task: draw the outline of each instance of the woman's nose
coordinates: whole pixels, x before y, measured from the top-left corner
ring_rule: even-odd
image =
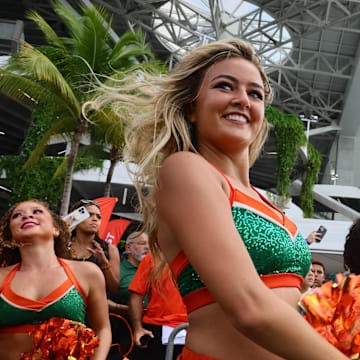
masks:
[[[239,90],[239,91],[235,93],[232,103],[237,106],[240,106],[241,108],[248,109],[250,108],[250,104],[249,97],[246,91],[243,90]]]

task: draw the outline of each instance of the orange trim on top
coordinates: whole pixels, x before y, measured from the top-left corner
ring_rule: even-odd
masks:
[[[58,258],[59,263],[62,265],[68,277],[65,281],[54,290],[47,295],[43,298],[39,300],[33,300],[22,296],[17,294],[11,289],[10,284],[17,270],[20,268],[21,264],[19,264],[13,269],[9,273],[6,277],[3,282],[2,289],[1,293],[3,294],[5,298],[15,305],[25,308],[35,310],[40,310],[50,304],[54,302],[58,299],[69,290],[74,285],[84,299],[85,304],[87,304],[87,300],[75,277],[73,273],[67,264],[62,260]]]
[[[215,300],[206,287],[203,288],[199,289],[198,289],[188,294],[183,297],[183,301],[186,307],[188,313],[190,313],[195,310],[203,306],[216,302]]]
[[[281,273],[277,274],[273,274],[260,276],[261,279],[267,287],[271,289],[275,288],[286,287],[295,287],[301,290],[301,286],[303,279],[301,275],[290,273]],[[186,307],[188,314],[195,310],[203,306],[216,302],[214,298],[210,293],[206,287],[198,289],[188,294],[183,297],[183,301]]]
[[[85,305],[87,305],[87,298],[82,290],[78,281],[72,271],[69,265],[64,262],[61,258],[58,258],[58,260],[63,267],[68,277],[71,281],[72,283],[84,299]]]
[[[251,197],[244,193],[240,189],[234,188],[232,184],[225,174],[218,168],[210,162],[207,162],[211,165],[222,175],[230,187],[230,191],[229,200],[232,207],[233,202],[236,201],[246,204],[262,213],[271,218],[276,222],[282,224],[294,237],[297,231],[297,226],[289,219],[285,215],[282,211],[275,206],[259,192],[252,186],[251,187],[260,197],[268,206],[258,200]],[[277,210],[278,214],[271,210],[271,208]],[[279,216],[279,213],[282,214],[282,220]]]
[[[263,196],[254,188],[252,187],[254,191],[256,191],[261,198],[265,203],[259,201],[242,192],[238,189],[235,189],[234,201],[245,205],[250,208],[252,208],[272,219],[277,223],[283,226],[290,232],[292,236],[296,236],[295,235],[297,231],[297,227],[291,220],[287,218],[283,212],[276,207]],[[280,218],[278,214],[274,212],[271,208],[276,210],[283,215],[283,219]]]
[[[0,295],[3,292],[4,288],[9,287],[10,287],[10,283],[14,276],[16,272],[17,272],[21,265],[21,263],[19,263],[10,271],[3,281],[3,282],[0,289]]]
[[[202,354],[196,353],[187,348],[186,345],[183,348],[182,353],[178,356],[176,360],[223,360],[223,359],[211,357]]]
[[[286,287],[295,287],[301,290],[301,285],[304,280],[302,276],[294,273],[276,273],[278,274],[273,274],[263,275],[260,277],[261,279],[267,287],[271,289],[275,288]]]
[[[170,267],[171,268],[176,280],[178,279],[178,277],[180,274],[185,268],[189,263],[189,262],[183,250],[180,250],[171,262]]]
[[[17,294],[12,290],[10,286],[4,289],[3,292],[4,297],[14,304],[28,309],[39,310],[54,302],[58,299],[73,286],[73,285],[70,279],[66,279],[63,283],[50,293],[43,298],[39,300],[33,300],[22,296]]]

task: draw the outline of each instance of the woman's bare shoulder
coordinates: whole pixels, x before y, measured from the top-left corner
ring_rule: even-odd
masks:
[[[160,169],[159,178],[175,177],[177,179],[193,179],[199,177],[207,176],[212,173],[213,173],[214,169],[210,164],[204,157],[199,154],[194,153],[190,152],[178,152],[173,154],[166,158],[162,165]]]
[[[75,276],[82,275],[92,275],[98,273],[102,273],[99,267],[95,264],[89,261],[81,261],[73,260],[63,259],[64,262],[68,264],[73,272],[74,272]]]
[[[209,161],[205,159],[202,155],[190,152],[178,152],[171,155],[164,161],[159,173],[159,182],[158,180],[159,189],[163,189],[163,185],[173,185],[179,192],[182,187],[185,190],[191,187],[196,191],[197,186],[210,191],[221,191],[227,193],[229,192],[228,185],[224,178]]]
[[[4,267],[0,267],[0,285],[1,285],[3,281],[13,268],[19,264],[14,264],[16,265],[12,265]]]
[[[190,166],[193,164],[206,162],[206,160],[199,154],[187,151],[180,151],[182,152],[177,152],[173,154],[172,154],[165,159],[163,164],[162,167],[173,166],[174,163],[176,165],[187,164]]]

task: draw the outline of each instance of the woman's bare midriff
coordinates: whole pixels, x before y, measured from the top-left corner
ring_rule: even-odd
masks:
[[[15,360],[20,359],[20,354],[23,352],[31,351],[33,348],[31,339],[27,333],[12,333],[8,334],[0,334],[0,360]]]
[[[189,319],[190,325],[188,329],[188,334],[186,342],[187,347],[194,352],[225,360],[252,360],[256,359],[267,360],[278,360],[282,358],[269,352],[256,344],[243,335],[233,327],[229,319],[220,308],[218,304],[214,303],[198,309],[189,314]],[[278,288],[271,290],[293,307],[296,308],[301,293],[295,288]]]

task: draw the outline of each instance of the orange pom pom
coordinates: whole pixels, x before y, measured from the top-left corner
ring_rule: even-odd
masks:
[[[336,274],[336,284],[331,281],[324,284],[319,288],[315,288],[312,292],[304,296],[302,300],[302,305],[307,311],[305,318],[322,336],[346,355],[354,359],[358,359],[360,352],[360,275],[350,275]]]

